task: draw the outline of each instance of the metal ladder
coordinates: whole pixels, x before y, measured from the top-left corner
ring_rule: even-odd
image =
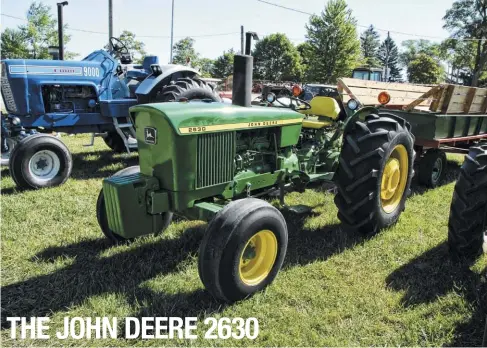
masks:
[[[123,141],[128,154],[130,154],[130,149],[137,149],[136,134],[135,129],[129,117],[120,117],[120,119],[125,119],[125,123],[119,123],[119,118],[114,117],[113,122],[115,129]],[[128,134],[122,130],[127,129],[129,130]],[[129,142],[131,137],[135,141]]]
[[[130,149],[137,149],[137,146],[135,129],[129,117],[121,117],[119,118],[113,117],[113,121],[114,127],[116,131],[119,135],[123,141],[128,154],[131,154]],[[103,136],[107,133],[91,133],[91,140],[89,144],[85,144],[84,146],[93,146],[95,137],[99,136]],[[122,123],[119,122],[119,119],[123,119],[124,122]],[[134,139],[134,142],[129,142],[130,138]],[[124,129],[128,129],[128,133],[123,131]]]

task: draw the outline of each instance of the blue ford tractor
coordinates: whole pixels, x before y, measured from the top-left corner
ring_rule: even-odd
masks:
[[[96,50],[80,61],[6,59],[2,61],[1,80],[1,91],[8,117],[2,117],[2,159],[7,159],[11,175],[17,185],[22,188],[36,188],[56,186],[65,182],[70,175],[72,166],[71,154],[61,140],[51,135],[52,131],[70,133],[102,133],[106,144],[116,152],[128,152],[136,148],[135,131],[129,115],[129,108],[134,105],[155,102],[168,102],[186,99],[208,99],[214,101],[221,101],[213,85],[202,80],[198,75],[198,71],[189,67],[170,64],[166,65],[159,65],[157,56],[145,56],[142,65],[134,65],[131,70],[126,68],[132,63],[130,52],[119,39],[111,38],[111,50]]]

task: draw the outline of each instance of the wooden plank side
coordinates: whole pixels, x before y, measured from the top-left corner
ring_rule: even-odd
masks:
[[[413,110],[416,107],[420,105],[425,103],[430,98],[438,94],[438,93],[441,89],[441,86],[436,86],[420,96],[414,101],[405,107],[404,110],[409,111]],[[429,102],[431,103],[431,99]]]
[[[421,86],[412,84],[400,83],[393,83],[373,81],[364,80],[348,78],[344,78],[340,80],[342,80],[347,86],[352,87],[359,87],[366,88],[379,89],[382,91],[388,91],[392,90],[425,93],[435,86]]]
[[[474,99],[477,92],[477,89],[475,88],[470,88],[467,93],[464,104],[464,108],[463,112],[465,113],[469,113]]]
[[[480,109],[480,113],[485,114],[487,114],[487,96],[484,100],[484,101]]]
[[[433,112],[437,112],[438,109],[441,104],[442,100],[443,100],[446,88],[446,86],[440,86],[440,88],[438,92],[433,96],[433,100],[430,106],[430,108],[429,110]]]
[[[442,101],[441,108],[441,113],[442,113],[446,114],[448,110],[451,98],[454,95],[455,85],[448,85],[444,94],[443,103]]]

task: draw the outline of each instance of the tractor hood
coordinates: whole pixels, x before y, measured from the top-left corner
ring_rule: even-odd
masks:
[[[289,109],[282,109],[257,106],[249,107],[244,107],[219,103],[193,102],[186,102],[182,103],[159,103],[140,105],[129,108],[132,115],[145,112],[165,118],[176,134],[181,135],[186,135],[202,133],[209,133],[230,131],[246,129],[298,124],[302,123],[303,117],[298,113]]]
[[[42,91],[42,86],[51,85],[80,86],[88,86],[94,89],[102,100],[113,98],[112,89],[108,87],[118,64],[107,52],[100,50],[94,52],[81,61],[38,60],[32,59],[11,59],[3,60],[1,66],[1,90],[5,105],[9,113],[20,116],[37,116],[45,113]]]

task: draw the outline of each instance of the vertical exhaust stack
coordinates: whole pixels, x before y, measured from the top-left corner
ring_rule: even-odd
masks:
[[[232,91],[232,104],[247,107],[251,105],[252,76],[253,74],[253,57],[249,55],[235,55],[234,58],[233,84]]]

